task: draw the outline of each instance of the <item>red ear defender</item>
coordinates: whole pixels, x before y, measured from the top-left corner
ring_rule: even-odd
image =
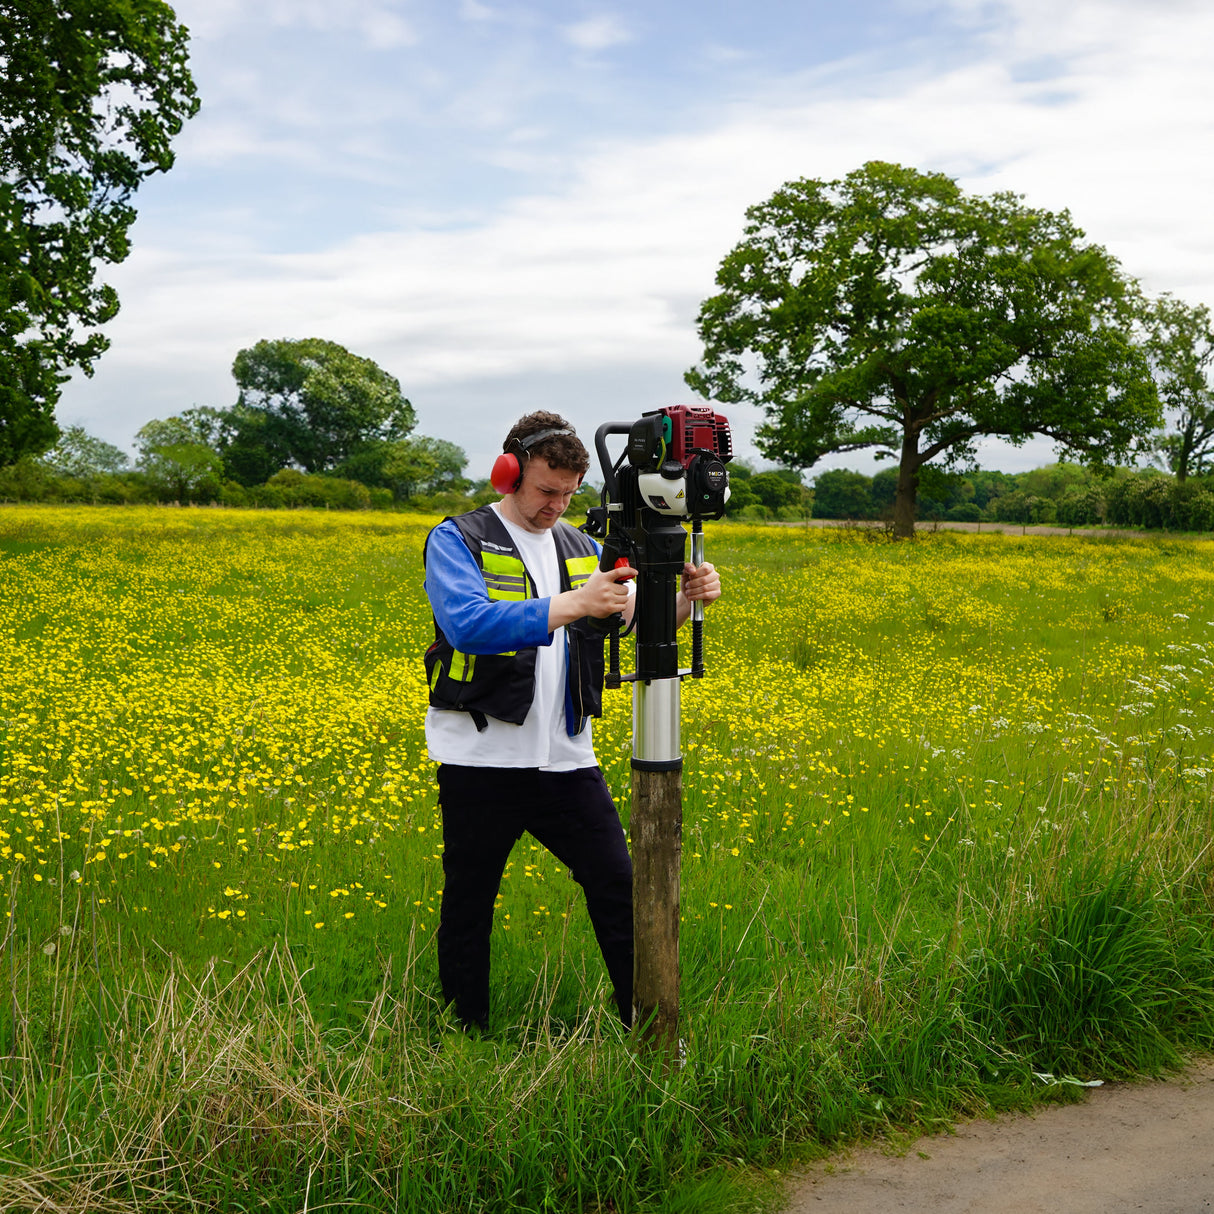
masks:
[[[514,493],[521,483],[524,469],[517,456],[511,452],[505,452],[494,461],[490,476],[490,482],[495,492],[504,495]],[[571,435],[575,433],[572,429],[547,429],[514,441],[522,453],[527,453],[531,447],[547,438],[560,435]]]
[[[517,457],[511,453],[504,453],[496,458],[490,476],[490,482],[495,492],[504,495],[512,494],[521,482],[521,469]]]

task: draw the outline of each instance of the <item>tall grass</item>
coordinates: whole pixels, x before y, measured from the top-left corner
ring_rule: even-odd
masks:
[[[455,1032],[439,1000],[432,941],[442,877],[414,666],[429,623],[416,581],[420,531],[412,521],[144,512],[18,511],[2,515],[0,641],[8,690],[1,706],[0,839],[8,914],[0,944],[0,1209],[259,1209],[692,1211],[771,1208],[788,1161],[877,1130],[933,1126],[963,1111],[1068,1097],[1074,1079],[1160,1073],[1214,1038],[1209,671],[1214,664],[1210,545],[934,536],[900,547],[848,536],[720,526],[709,539],[728,591],[708,620],[709,678],[686,689],[682,989],[687,1065],[668,1073],[636,1053],[610,1013],[601,966],[576,888],[548,856],[523,844],[504,883],[494,939],[494,1024],[485,1038]],[[600,758],[626,810],[628,707],[617,695],[598,734]]]

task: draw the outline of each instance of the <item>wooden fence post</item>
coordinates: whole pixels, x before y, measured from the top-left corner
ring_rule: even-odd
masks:
[[[682,770],[651,771],[633,768],[632,779],[631,832],[634,874],[634,1017],[644,1045],[675,1060],[679,1050],[679,983],[680,873],[682,826]]]

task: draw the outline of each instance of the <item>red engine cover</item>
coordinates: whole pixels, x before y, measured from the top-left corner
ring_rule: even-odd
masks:
[[[712,455],[725,462],[732,458],[732,446],[728,420],[722,415],[714,412],[709,405],[679,405],[662,410],[671,421],[671,438],[667,456],[676,460],[686,467],[696,452]]]

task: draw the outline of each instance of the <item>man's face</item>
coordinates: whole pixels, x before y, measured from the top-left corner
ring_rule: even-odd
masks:
[[[519,488],[503,500],[503,511],[509,519],[526,530],[539,533],[551,529],[561,517],[581,483],[581,477],[576,471],[552,468],[541,456],[528,462]]]

